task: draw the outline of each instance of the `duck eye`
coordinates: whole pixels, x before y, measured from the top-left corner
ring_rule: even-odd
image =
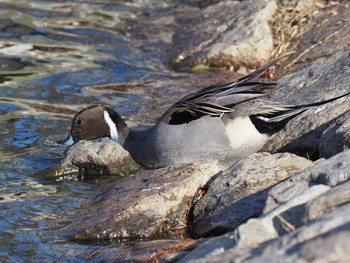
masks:
[[[78,126],[79,125],[83,122],[79,119],[78,121],[77,121]]]

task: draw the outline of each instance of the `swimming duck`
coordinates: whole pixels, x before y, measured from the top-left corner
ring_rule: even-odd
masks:
[[[267,91],[275,87],[277,83],[264,82],[257,79],[268,69],[285,55],[268,63],[259,69],[233,82],[214,85],[197,91],[182,98],[168,109],[153,127],[140,131],[130,129],[119,114],[108,106],[96,105],[86,108],[76,114],[72,121],[71,130],[65,144],[72,144],[82,140],[90,140],[102,137],[108,137],[120,144],[129,152],[135,161],[147,167],[154,168],[177,165],[185,163],[199,163],[214,160],[227,160],[236,161],[260,149],[271,135],[282,129],[289,120],[311,107],[324,104],[347,95],[342,96],[325,101],[306,105],[283,105],[260,98],[266,95]]]

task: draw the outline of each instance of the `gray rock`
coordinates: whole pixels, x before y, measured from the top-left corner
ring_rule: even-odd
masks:
[[[210,182],[208,190],[204,196],[195,204],[193,212],[193,218],[191,226],[194,234],[201,237],[205,236],[222,234],[236,227],[244,222],[251,217],[260,215],[264,208],[267,196],[267,189],[273,185],[287,178],[307,166],[312,165],[310,160],[287,153],[271,155],[267,153],[257,153],[251,155],[225,171],[224,173],[218,175]]]
[[[330,186],[334,186],[344,182],[350,179],[350,149],[340,153],[327,160],[322,159],[316,162],[311,166],[305,169],[291,178],[289,179],[292,183],[301,181],[308,182],[311,184],[322,184]]]
[[[264,215],[276,207],[286,202],[291,199],[295,196],[300,194],[306,190],[310,188],[310,182],[301,181],[295,182],[290,181],[292,180],[286,180],[286,181],[279,183],[269,190],[265,206],[263,211]]]
[[[342,242],[349,242],[347,235],[341,233],[347,233],[350,228],[350,218],[349,214],[350,208],[350,180],[333,188],[321,184],[311,186],[310,188],[295,196],[287,202],[280,205],[269,212],[255,219],[251,219],[246,223],[241,225],[234,231],[218,237],[213,238],[202,244],[197,244],[191,253],[185,254],[179,262],[229,262],[233,258],[238,262],[271,262],[295,262],[300,259],[307,261],[315,257],[321,260],[321,256],[314,255],[324,255],[324,251],[331,252],[336,248],[341,247]],[[342,256],[350,256],[348,250],[345,250],[334,253],[335,259],[341,259]],[[306,252],[309,247],[314,249],[311,256]],[[329,240],[329,242],[321,243],[322,238]],[[340,237],[340,242],[330,243]],[[328,254],[327,258],[331,258]]]
[[[340,152],[345,151],[343,150],[349,149],[350,145],[350,112],[347,111],[332,122],[332,123],[323,133],[320,139],[319,152],[320,158],[328,158],[335,155]]]
[[[260,238],[261,241],[265,241],[284,234],[284,233],[289,232],[303,225],[303,221],[305,210],[304,204],[308,201],[317,197],[331,188],[324,185],[312,185],[301,193],[295,196],[286,202],[281,204],[259,218],[260,224],[261,222],[269,233],[268,238],[264,237],[264,239]],[[250,238],[254,237],[253,233]]]
[[[290,200],[286,203],[278,207],[272,211],[255,219],[251,219],[246,223],[241,225],[232,232],[227,233],[221,236],[216,237],[202,244],[197,244],[196,248],[190,253],[185,255],[179,262],[219,262],[225,254],[234,251],[234,257],[239,263],[241,258],[246,258],[249,256],[252,249],[270,240],[274,240],[278,235],[279,228],[275,228],[275,223],[276,219],[283,220],[280,215],[284,212],[294,208],[318,196],[328,190],[329,187],[319,185],[312,187],[306,191]]]
[[[350,158],[350,151],[347,150],[327,160],[321,159],[316,162],[312,165],[284,181],[276,185],[269,190],[264,211],[264,213],[267,213],[276,207],[284,203],[313,186],[319,184],[327,185],[332,187],[345,182],[350,179],[350,164],[349,160]]]
[[[74,239],[116,239],[121,240],[138,238],[147,238],[165,236],[175,228],[182,225],[182,231],[186,222],[186,218],[188,206],[198,188],[206,183],[208,179],[220,170],[215,164],[205,164],[197,166],[185,165],[178,167],[166,168],[150,171],[146,171],[130,177],[121,178],[114,182],[103,186],[97,192],[101,192],[95,196],[78,215],[73,218],[71,224],[66,227],[64,233]]]
[[[317,198],[315,198],[309,202],[305,206],[305,213],[303,216],[302,222],[305,224],[310,222],[318,218],[324,214],[335,209],[336,208],[347,203],[349,203],[350,199],[350,181],[346,181],[346,182],[335,187],[329,190]]]
[[[200,243],[194,246],[194,248],[188,253],[183,253],[179,255],[176,262],[180,263],[187,262],[201,262],[201,260],[205,261],[210,259],[214,259],[216,256],[221,254],[228,249],[233,247],[236,241],[234,236],[231,231],[229,233],[207,240],[203,243]]]
[[[343,242],[349,242],[341,232],[346,232],[350,225],[349,207],[350,195],[350,166],[350,151],[347,150],[327,160],[320,160],[271,188],[267,192],[267,201],[263,213],[260,217],[251,219],[239,226],[232,232],[215,238],[203,244],[197,244],[194,250],[183,257],[180,262],[229,262],[233,258],[238,262],[263,262],[268,260],[274,262],[294,262],[301,258],[306,260],[310,258],[305,252],[307,247],[312,247],[322,255],[324,251],[330,251],[329,244],[333,249],[339,246]],[[348,254],[347,249],[333,255],[337,259]],[[341,238],[341,242],[330,245],[335,236]],[[216,240],[221,240],[226,246],[221,248]],[[330,239],[323,245],[319,244],[323,238]],[[213,257],[209,251],[221,251]],[[210,249],[206,246],[213,244]],[[318,253],[312,252],[313,257]]]
[[[285,77],[280,80],[276,90],[270,95],[271,99],[289,104],[300,104],[320,101],[345,94],[350,91],[348,83],[350,82],[350,67],[347,65],[350,58],[350,52],[344,52],[333,56],[322,63],[305,69]],[[261,151],[276,152],[289,152],[315,160],[319,158],[319,151],[320,139],[324,131],[331,125],[333,120],[350,109],[350,95],[331,103],[316,107],[305,112],[293,119],[279,132],[270,138],[266,144],[261,149]]]
[[[55,165],[52,169],[55,176],[63,176],[75,172],[92,175],[111,174],[116,174],[123,175],[129,171],[140,169],[138,165],[134,162],[130,155],[122,146],[107,138],[101,138],[103,139],[92,141],[81,141],[73,145],[67,149],[66,156],[59,164]]]
[[[256,249],[251,249],[249,258],[244,262],[262,262],[266,260],[270,262],[309,262],[310,258],[312,261],[321,262],[330,262],[326,259],[332,259],[331,262],[341,262],[350,258],[349,249],[343,249],[337,250],[344,247],[343,243],[347,243],[350,241],[349,237],[350,223],[350,205],[346,204],[329,213],[324,214],[323,216],[309,224],[303,226],[289,233],[278,239],[273,240],[265,245],[263,245]],[[225,256],[227,262],[228,257],[233,257],[228,252]],[[312,251],[306,250],[312,247]],[[222,258],[223,262],[226,260]],[[326,256],[325,258],[321,257]]]
[[[242,65],[252,64],[261,64],[270,59],[270,55],[274,47],[272,33],[268,23],[277,9],[276,1],[272,0],[249,0],[247,1],[222,1],[218,3],[196,11],[189,17],[187,13],[186,16],[182,25],[173,37],[174,53],[173,63],[192,67],[199,64],[203,64],[213,66],[233,66],[238,67]]]
[[[269,98],[273,100],[280,101],[287,104],[301,104],[312,103],[328,99],[345,94],[345,93],[349,92],[350,70],[349,62],[350,56],[350,50],[345,50],[347,51],[337,53],[319,63],[312,65],[292,74],[286,76],[278,80],[278,84],[275,90],[270,94]]]

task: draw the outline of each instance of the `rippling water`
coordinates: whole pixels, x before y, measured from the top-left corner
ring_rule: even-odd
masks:
[[[109,103],[123,115],[130,124],[142,123],[147,124],[152,123],[159,115],[162,108],[179,95],[179,91],[173,92],[161,87],[171,78],[176,78],[176,74],[171,72],[163,61],[162,53],[157,56],[147,51],[155,48],[156,39],[146,41],[130,37],[128,29],[131,24],[153,15],[165,8],[192,8],[172,1],[141,1],[83,0],[60,1],[30,0],[0,0],[0,186],[0,262],[54,261],[80,261],[100,245],[82,245],[71,242],[59,235],[57,221],[80,207],[89,196],[89,190],[94,186],[92,181],[74,182],[70,181],[58,182],[43,179],[37,176],[37,172],[53,165],[61,158],[64,148],[56,143],[67,135],[73,113],[91,103]],[[113,89],[104,86],[114,82]]]

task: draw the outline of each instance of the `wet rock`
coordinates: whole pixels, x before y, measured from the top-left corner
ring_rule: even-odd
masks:
[[[179,248],[185,248],[193,244],[197,243],[197,241],[193,240],[167,239],[161,239],[157,240],[145,241],[137,243],[133,242],[127,243],[117,243],[113,245],[108,245],[103,247],[103,249],[98,249],[93,252],[85,257],[85,260],[92,260],[95,262],[156,262],[161,258],[168,262],[175,257]],[[174,251],[170,254],[169,251]]]
[[[192,224],[191,223],[192,230],[195,235],[200,237],[221,234],[233,229],[244,222],[251,217],[259,216],[263,211],[267,197],[268,189],[273,185],[287,178],[302,169],[312,164],[312,162],[306,159],[287,153],[271,155],[267,153],[257,153],[249,156],[238,163],[221,174],[218,174],[208,185],[208,190],[204,196],[194,205]]]
[[[66,156],[63,160],[52,168],[54,172],[55,176],[63,176],[63,175],[77,172],[82,174],[89,175],[116,174],[123,175],[129,171],[136,170],[140,168],[133,160],[128,152],[120,145],[108,138],[101,138],[103,139],[92,141],[80,141],[67,149]]]
[[[345,94],[350,91],[348,84],[350,81],[350,67],[347,66],[350,56],[350,52],[344,52],[333,56],[322,63],[305,69],[285,77],[280,80],[276,90],[270,96],[272,100],[281,101],[288,104],[297,104],[297,105],[325,100]],[[325,105],[313,108],[301,114],[289,122],[284,129],[270,138],[266,144],[262,147],[261,151],[276,152],[291,152],[315,160],[319,158],[319,153],[320,139],[324,131],[331,125],[333,120],[346,111],[350,110],[350,95],[346,97]]]
[[[84,239],[119,239],[119,240],[157,237],[166,235],[173,229],[186,223],[186,215],[193,197],[199,186],[204,185],[209,179],[212,176],[220,170],[215,164],[198,165],[185,165],[178,167],[166,168],[150,171],[146,171],[130,177],[121,178],[110,184],[102,186],[92,201],[88,203],[85,209],[73,219],[71,224],[66,228],[65,233],[73,239],[79,240]]]
[[[212,66],[234,66],[238,68],[240,64],[259,64],[270,59],[270,55],[274,47],[272,33],[269,26],[269,22],[277,8],[276,0],[249,0],[247,1],[222,1],[192,13],[191,16],[181,17],[182,24],[173,37],[174,54],[173,55],[173,63],[192,67],[199,64],[204,64]]]
[[[320,143],[319,150],[320,158],[328,158],[335,155],[340,152],[345,151],[343,150],[349,149],[350,145],[350,112],[347,111],[336,119],[323,133],[320,139]]]

